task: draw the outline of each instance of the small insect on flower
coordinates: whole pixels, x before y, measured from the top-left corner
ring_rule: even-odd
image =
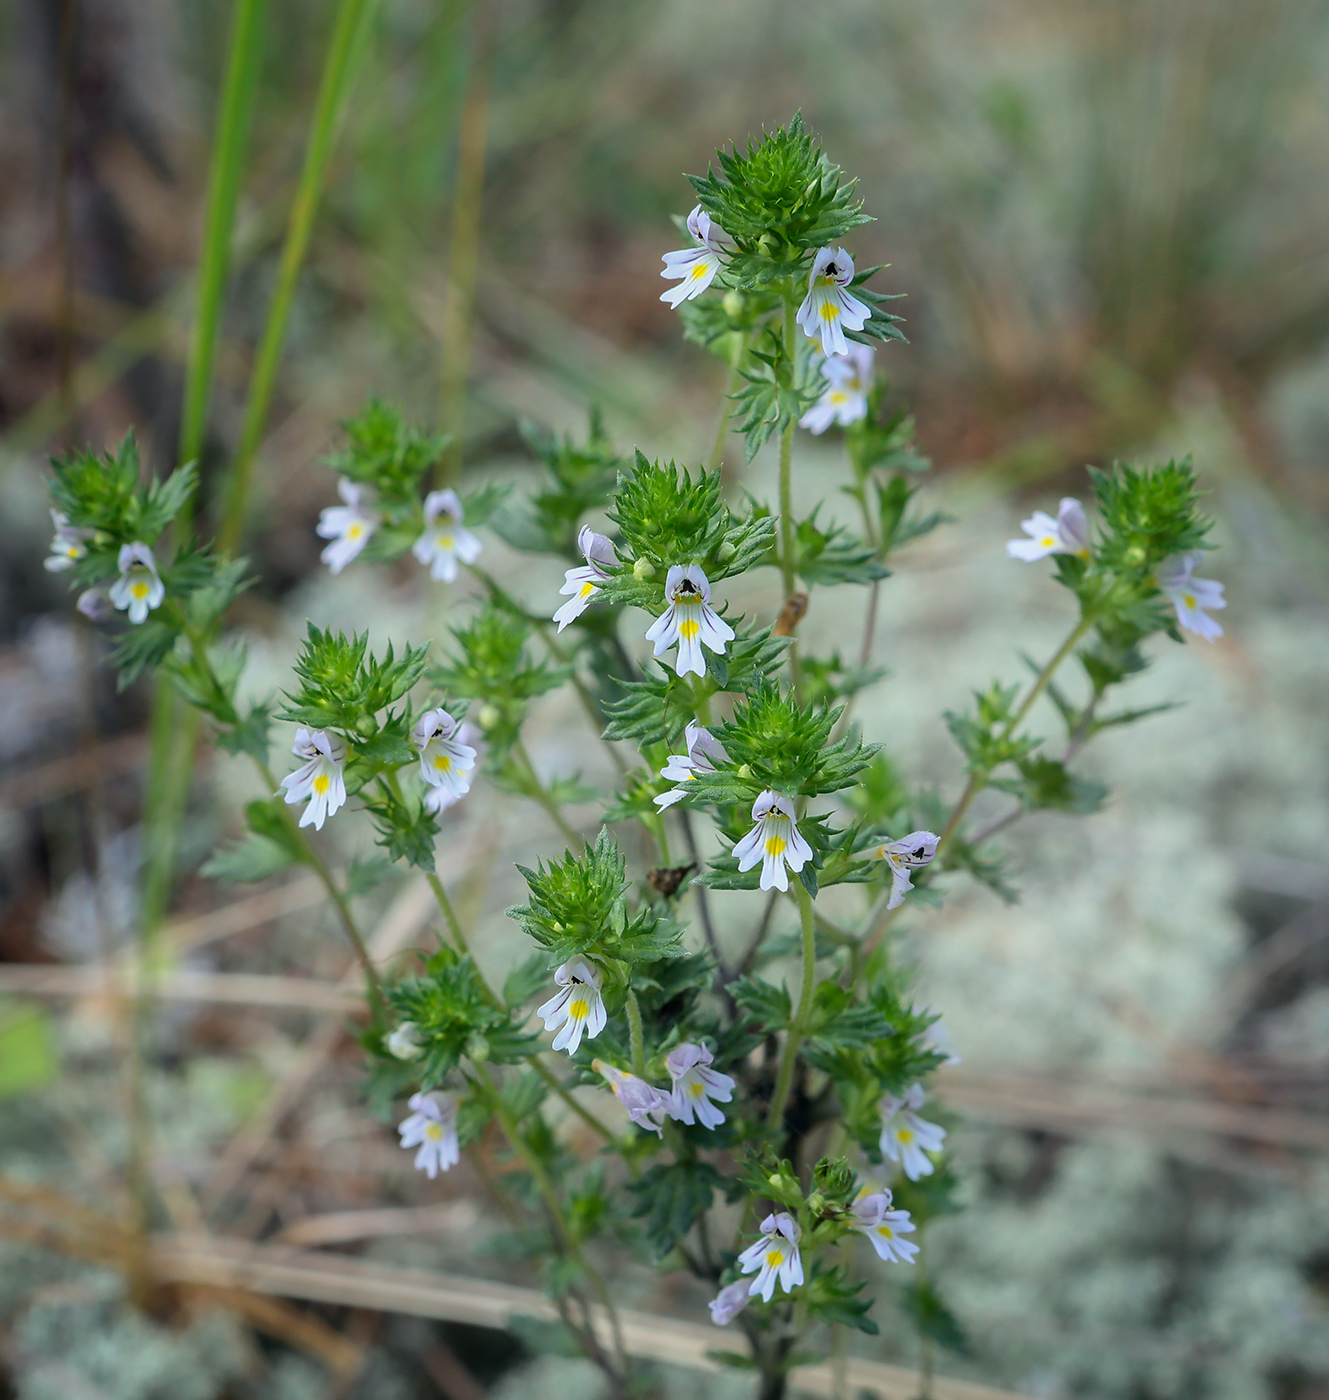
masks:
[[[670,1106],[670,1097],[635,1075],[619,1070],[596,1057],[592,1062],[592,1068],[606,1079],[613,1093],[627,1112],[631,1120],[643,1128],[663,1137],[663,1123]]]
[[[716,1297],[708,1303],[713,1323],[718,1326],[725,1326],[747,1306],[752,1295],[747,1279],[741,1279],[724,1287]]]
[[[408,1106],[413,1112],[399,1126],[402,1148],[419,1148],[414,1161],[415,1169],[425,1171],[430,1179],[435,1179],[440,1170],[446,1172],[460,1161],[460,1147],[457,1129],[458,1098],[452,1093],[416,1093],[408,1100]]]
[[[713,652],[723,655],[727,643],[735,637],[733,629],[710,606],[711,588],[705,572],[696,564],[672,565],[667,572],[665,594],[668,607],[646,632],[645,639],[654,643],[654,656],[659,657],[676,642],[678,647],[674,670],[679,677],[690,673],[705,676],[703,644]]]
[[[670,1118],[687,1124],[698,1123],[713,1130],[725,1121],[725,1115],[715,1104],[731,1102],[735,1082],[733,1078],[710,1068],[714,1057],[704,1045],[684,1042],[669,1053],[665,1063],[673,1084],[668,1110]]]
[[[578,545],[587,564],[565,570],[565,582],[560,591],[560,595],[571,595],[569,601],[561,605],[553,615],[560,633],[586,609],[593,600],[599,584],[607,577],[605,567],[617,563],[616,551],[609,538],[583,525],[578,533]]]
[[[765,1302],[771,1301],[777,1280],[786,1294],[805,1281],[798,1245],[801,1232],[797,1222],[786,1212],[769,1214],[760,1225],[761,1238],[738,1256],[741,1273],[757,1273],[749,1286],[750,1296],[760,1295]]]
[[[332,541],[322,551],[320,557],[334,575],[339,574],[365,547],[381,523],[379,514],[368,507],[369,495],[368,490],[344,477],[338,480],[338,492],[345,505],[323,508],[315,531],[320,537]]]
[[[429,568],[431,578],[436,581],[453,582],[458,577],[459,563],[474,564],[483,549],[480,540],[463,525],[464,509],[456,491],[445,489],[428,493],[424,503],[425,529],[412,547],[412,552],[419,562]]]
[[[343,768],[349,749],[341,737],[328,731],[299,728],[291,751],[298,757],[306,760],[302,766],[282,779],[280,786],[286,789],[285,800],[290,806],[308,798],[308,804],[300,820],[300,827],[311,825],[320,831],[326,818],[336,812],[347,800]]]
[[[87,553],[86,540],[93,532],[72,526],[62,512],[51,508],[50,513],[54,528],[54,536],[51,543],[50,554],[44,562],[45,569],[50,572],[61,572],[69,569]]]
[[[677,783],[691,781],[698,775],[717,771],[718,764],[730,762],[729,756],[721,743],[704,727],[693,720],[688,723],[685,732],[686,754],[669,755],[667,764],[660,770],[660,776]],[[658,809],[663,811],[687,795],[686,787],[676,787],[655,797],[654,802]]]
[[[760,861],[763,865],[759,884],[762,890],[778,889],[785,892],[788,888],[787,868],[797,873],[813,855],[813,851],[796,827],[791,801],[768,789],[759,795],[752,807],[753,828],[735,843],[733,850],[740,871],[748,871]]]
[[[850,346],[843,330],[861,331],[871,315],[871,308],[847,290],[855,274],[854,262],[844,249],[825,247],[818,252],[809,275],[809,289],[797,313],[797,321],[810,339],[820,338],[823,352],[827,357],[847,354]]]
[[[407,1061],[417,1059],[423,1052],[423,1038],[419,1027],[414,1022],[404,1021],[385,1038],[384,1044],[389,1054],[400,1060]]]
[[[1223,627],[1214,619],[1209,617],[1206,610],[1221,610],[1225,608],[1224,585],[1219,582],[1194,577],[1194,571],[1203,559],[1203,552],[1198,550],[1170,557],[1159,569],[1156,582],[1174,606],[1181,627],[1212,642],[1223,635]]]
[[[903,902],[905,892],[913,888],[910,871],[924,868],[934,859],[939,839],[937,835],[929,831],[914,831],[897,841],[886,843],[877,850],[876,855],[889,863],[892,879],[892,891],[887,905],[887,909],[894,909]]]
[[[684,301],[697,297],[710,286],[726,255],[734,249],[733,241],[698,204],[687,217],[687,230],[698,246],[662,255],[665,267],[660,276],[667,279],[681,279],[678,286],[672,287],[662,293],[660,299],[675,308]]]
[[[868,412],[868,394],[872,383],[875,349],[854,341],[849,346],[846,354],[822,357],[820,371],[828,386],[821,399],[799,419],[799,425],[817,435],[822,434],[834,423],[847,427],[865,418]]]
[[[470,790],[477,753],[471,745],[461,742],[458,733],[458,722],[444,709],[440,707],[426,712],[417,720],[411,731],[412,742],[419,751],[421,777],[429,787],[445,790],[453,803]]]
[[[1006,548],[1008,556],[1028,562],[1032,562],[1052,554],[1063,553],[1089,557],[1089,529],[1085,512],[1079,501],[1073,498],[1062,498],[1056,519],[1042,511],[1037,511],[1029,518],[1021,522],[1021,528],[1029,538],[1007,541]]]
[[[158,573],[153,552],[149,546],[139,540],[121,547],[117,561],[121,576],[110,586],[109,597],[116,610],[128,612],[130,622],[136,625],[144,623],[150,611],[159,607],[165,597],[165,587]]]
[[[587,1040],[598,1036],[605,1028],[607,1017],[601,992],[603,975],[600,969],[584,957],[574,957],[555,970],[554,979],[561,990],[536,1010],[548,1031],[558,1031],[551,1048],[575,1054],[585,1033]]]
[[[916,1228],[907,1210],[891,1210],[893,1197],[890,1189],[880,1188],[874,1191],[864,1186],[851,1208],[853,1228],[862,1232],[870,1241],[880,1259],[889,1262],[913,1263],[920,1247],[910,1241],[900,1238],[904,1234],[913,1233]]]
[[[899,1162],[906,1176],[915,1181],[934,1172],[934,1164],[925,1153],[941,1151],[947,1130],[920,1118],[914,1110],[922,1107],[926,1097],[921,1084],[913,1084],[902,1097],[887,1095],[880,1102],[882,1126],[879,1144],[882,1155],[889,1160]]]

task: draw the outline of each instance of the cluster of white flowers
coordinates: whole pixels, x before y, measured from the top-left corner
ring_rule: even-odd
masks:
[[[49,556],[44,562],[45,570],[52,572],[61,572],[69,569],[87,553],[86,540],[92,532],[72,526],[65,515],[56,509],[50,509],[54,530],[54,536],[51,543]]]
[[[704,1045],[683,1042],[666,1057],[666,1066],[671,1078],[671,1090],[663,1091],[634,1074],[619,1070],[600,1059],[593,1060],[592,1067],[606,1079],[615,1096],[627,1111],[631,1121],[662,1136],[664,1120],[668,1118],[688,1124],[698,1123],[712,1130],[727,1120],[716,1104],[731,1102],[735,1082],[733,1078],[710,1068],[714,1057]]]
[[[815,405],[800,418],[800,426],[818,435],[823,433],[834,423],[846,428],[865,418],[868,412],[868,395],[872,384],[875,349],[855,341],[849,345],[846,353],[821,357],[820,372],[828,387]]]
[[[810,340],[820,338],[823,353],[827,356],[848,354],[849,346],[844,330],[861,331],[871,316],[871,308],[847,290],[855,275],[854,261],[844,249],[826,247],[817,252],[809,277],[809,289],[796,315],[796,320]]]
[[[1196,550],[1173,556],[1160,565],[1155,581],[1174,607],[1179,625],[1186,630],[1211,642],[1224,634],[1222,626],[1207,614],[1225,608],[1224,586],[1219,582],[1195,577],[1194,571],[1203,559],[1203,551]],[[1005,549],[1010,557],[1030,562],[1055,554],[1071,554],[1087,558],[1090,551],[1089,527],[1083,506],[1075,498],[1062,498],[1056,519],[1039,510],[1020,524],[1028,538],[1008,541]]]
[[[916,1231],[908,1211],[892,1209],[893,1195],[888,1188],[882,1187],[872,1190],[864,1185],[852,1208],[853,1226],[868,1238],[878,1256],[885,1262],[912,1263],[919,1250],[919,1246],[899,1236]]]
[[[934,1172],[934,1165],[927,1153],[941,1151],[947,1130],[918,1116],[916,1110],[923,1106],[926,1096],[922,1086],[916,1083],[908,1088],[903,1096],[886,1095],[880,1102],[882,1124],[879,1147],[884,1158],[898,1163],[908,1178],[915,1181]]]
[[[451,806],[469,791],[478,754],[476,747],[464,740],[469,737],[466,725],[460,725],[443,707],[425,712],[413,727],[411,737],[419,753],[420,774],[426,786],[425,808],[436,814]]]
[[[444,489],[428,493],[423,504],[425,528],[412,547],[412,553],[436,581],[452,582],[457,578],[460,564],[474,564],[482,551],[481,541],[464,525],[464,506],[454,490]],[[337,488],[344,505],[324,508],[316,527],[317,535],[330,541],[319,556],[333,574],[338,574],[362,552],[382,523],[382,516],[373,506],[371,491],[363,485],[341,477]]]

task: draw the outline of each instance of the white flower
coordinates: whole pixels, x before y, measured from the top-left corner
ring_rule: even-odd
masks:
[[[915,1181],[934,1172],[934,1165],[925,1153],[941,1151],[946,1132],[943,1128],[920,1118],[915,1111],[924,1104],[925,1094],[921,1084],[913,1084],[901,1099],[887,1094],[881,1101],[882,1126],[879,1144],[882,1155],[889,1160],[899,1162],[907,1178]]]
[[[111,602],[108,589],[99,586],[95,586],[82,591],[76,602],[76,609],[84,616],[95,622],[105,622],[113,618],[115,610]]]
[[[798,1246],[801,1231],[798,1225],[788,1213],[780,1212],[766,1216],[761,1225],[761,1238],[738,1256],[738,1262],[742,1273],[758,1272],[749,1287],[749,1295],[759,1295],[768,1303],[774,1292],[777,1278],[784,1292],[792,1292],[794,1287],[803,1283],[804,1277]]]
[[[413,1164],[416,1169],[425,1171],[432,1181],[441,1169],[446,1172],[460,1161],[460,1148],[456,1125],[458,1105],[457,1097],[449,1093],[432,1092],[413,1094],[407,1105],[414,1112],[398,1126],[402,1148],[419,1147]]]
[[[385,1046],[389,1053],[396,1058],[405,1061],[417,1059],[423,1052],[423,1043],[420,1029],[414,1022],[404,1021],[386,1037]]]
[[[825,356],[847,355],[849,343],[844,334],[844,328],[860,332],[871,316],[871,308],[847,290],[854,276],[854,262],[844,249],[825,247],[818,252],[809,275],[809,289],[797,313],[797,321],[809,338],[820,338]]]
[[[429,567],[431,578],[437,581],[454,582],[458,574],[458,561],[469,565],[475,562],[482,550],[481,541],[463,525],[464,510],[456,491],[446,489],[431,492],[425,497],[424,508],[426,528],[412,547],[412,552],[420,563]]]
[[[437,815],[450,808],[468,792],[475,775],[474,766],[480,762],[487,747],[480,729],[467,720],[456,730],[454,747],[460,749],[471,748],[475,756],[471,769],[457,776],[465,779],[465,786],[458,792],[456,782],[449,785],[438,785],[427,783],[422,805],[426,812]]]
[[[554,980],[562,990],[538,1008],[536,1014],[543,1019],[546,1031],[559,1030],[552,1047],[555,1051],[565,1049],[571,1055],[576,1053],[584,1032],[587,1039],[595,1038],[605,1027],[607,1018],[601,991],[603,973],[585,957],[576,957],[561,965],[554,973]]]
[[[151,548],[143,542],[137,541],[121,547],[117,560],[120,576],[109,589],[109,598],[116,609],[128,612],[130,622],[137,625],[145,622],[150,611],[161,605],[165,595],[165,588],[159,575]]]
[[[929,831],[914,831],[897,841],[886,843],[877,850],[878,857],[887,861],[891,869],[892,881],[892,891],[886,908],[894,909],[903,902],[905,891],[913,888],[910,871],[926,867],[935,857],[939,836]]]
[[[708,1304],[713,1323],[718,1326],[725,1326],[747,1306],[752,1295],[747,1281],[742,1279],[727,1286]]]
[[[1206,610],[1220,610],[1226,607],[1223,583],[1195,578],[1194,571],[1203,558],[1203,552],[1197,550],[1174,556],[1164,562],[1158,572],[1157,583],[1175,607],[1179,625],[1211,642],[1224,634],[1222,626],[1207,614]]]
[[[50,512],[55,532],[50,547],[51,553],[44,563],[45,570],[52,572],[61,572],[69,569],[87,553],[85,541],[92,532],[81,528],[73,527],[62,512],[51,508]]]
[[[693,673],[700,677],[705,675],[702,645],[719,654],[723,654],[727,642],[734,638],[734,630],[710,607],[711,585],[699,565],[671,565],[667,574],[665,592],[668,607],[646,632],[645,639],[654,643],[654,656],[659,657],[672,645],[678,645],[675,667],[677,676]]]
[[[560,591],[560,595],[571,595],[570,600],[559,607],[553,616],[560,633],[589,606],[600,582],[607,577],[604,566],[615,564],[617,560],[615,549],[608,537],[600,534],[583,525],[578,534],[578,546],[586,560],[586,565],[568,569],[565,573],[565,582]]]
[[[820,371],[828,386],[821,399],[799,419],[800,426],[816,434],[821,434],[834,422],[845,428],[868,416],[868,394],[872,381],[875,349],[857,342],[851,342],[846,354],[826,356],[822,359]]]
[[[411,740],[419,751],[421,776],[427,785],[445,790],[454,802],[469,791],[476,758],[476,749],[457,738],[458,722],[442,707],[426,711],[412,727]]]
[[[686,754],[669,755],[667,764],[660,770],[660,777],[680,783],[692,780],[700,773],[716,772],[718,762],[729,762],[729,757],[722,744],[704,727],[693,720],[688,723],[685,733]],[[663,811],[686,796],[686,788],[676,787],[654,798],[655,806]]]
[[[322,551],[320,557],[334,575],[340,573],[364,548],[381,523],[379,515],[368,508],[369,493],[361,486],[344,477],[338,481],[338,492],[345,504],[338,507],[329,507],[322,510],[315,532],[320,536],[331,541]]]
[[[760,888],[764,890],[777,889],[785,892],[788,888],[786,866],[796,874],[813,855],[812,850],[795,825],[793,809],[789,800],[768,789],[759,795],[751,808],[755,826],[733,846],[733,852],[740,871],[746,871],[762,861]]]
[[[668,1111],[671,1118],[691,1125],[695,1121],[713,1130],[725,1121],[725,1116],[715,1103],[731,1103],[735,1080],[731,1077],[709,1068],[713,1060],[711,1052],[702,1045],[686,1042],[677,1046],[667,1057],[665,1063],[673,1084]]]
[[[298,824],[302,827],[312,825],[320,831],[326,818],[336,812],[347,800],[343,768],[348,752],[346,742],[337,735],[321,729],[311,730],[299,728],[291,752],[307,762],[282,780],[280,786],[286,789],[285,802],[291,806],[308,798],[308,804]]]
[[[592,1068],[607,1080],[615,1096],[626,1110],[631,1120],[647,1130],[663,1137],[663,1122],[669,1109],[670,1097],[637,1076],[617,1069],[598,1058],[592,1061]]]
[[[660,276],[667,279],[682,279],[678,286],[666,290],[659,299],[676,308],[682,301],[696,298],[709,287],[722,263],[723,256],[733,249],[734,243],[698,204],[688,216],[687,227],[697,246],[663,255],[665,267]]]
[[[853,1227],[863,1233],[871,1242],[877,1254],[883,1261],[913,1263],[920,1246],[899,1237],[916,1229],[908,1211],[891,1209],[893,1193],[884,1188],[871,1192],[865,1186],[852,1207]]]
[[[1031,517],[1021,523],[1021,528],[1031,538],[1007,541],[1006,548],[1008,556],[1028,562],[1032,562],[1052,554],[1063,553],[1087,556],[1089,551],[1089,531],[1086,515],[1080,503],[1075,498],[1062,498],[1056,519],[1041,511],[1035,511]]]

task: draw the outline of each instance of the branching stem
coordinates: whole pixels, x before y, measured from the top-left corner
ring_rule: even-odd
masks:
[[[812,898],[800,880],[795,879],[794,889],[801,916],[802,979],[798,1006],[788,1032],[767,1119],[768,1133],[778,1132],[792,1087],[798,1052],[809,1026],[815,986],[815,926]]]

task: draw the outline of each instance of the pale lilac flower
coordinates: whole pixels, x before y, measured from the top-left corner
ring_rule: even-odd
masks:
[[[752,1295],[747,1279],[741,1279],[724,1287],[716,1297],[708,1303],[713,1323],[718,1326],[724,1326],[745,1309]]]
[[[670,1097],[635,1075],[621,1071],[598,1058],[592,1061],[592,1068],[607,1080],[613,1093],[627,1112],[631,1120],[647,1130],[663,1137],[663,1122],[668,1112]]]
[[[458,749],[471,748],[475,755],[472,768],[461,775],[466,780],[466,786],[458,793],[456,783],[445,785],[426,784],[422,805],[425,811],[436,816],[449,809],[468,792],[475,775],[475,767],[480,763],[487,748],[482,731],[466,719],[457,730],[455,736],[455,745]]]
[[[677,1046],[667,1057],[665,1063],[673,1085],[668,1111],[671,1118],[690,1125],[695,1121],[713,1130],[725,1121],[725,1115],[715,1104],[731,1102],[735,1082],[733,1078],[710,1068],[714,1057],[704,1045],[686,1042]]]
[[[153,552],[149,546],[139,540],[121,547],[116,561],[121,575],[110,587],[108,597],[117,610],[128,612],[130,622],[137,625],[146,621],[149,612],[160,606],[165,596],[164,585],[158,573]]]
[[[446,1172],[460,1161],[460,1147],[457,1129],[458,1100],[455,1094],[433,1092],[414,1094],[407,1103],[413,1113],[399,1125],[402,1148],[419,1148],[413,1163],[416,1169],[425,1171],[432,1181],[440,1170]]]
[[[889,1189],[881,1188],[871,1192],[865,1186],[851,1208],[853,1227],[863,1233],[870,1241],[879,1258],[887,1262],[913,1263],[920,1246],[900,1237],[904,1234],[913,1233],[916,1228],[907,1210],[891,1210],[893,1196]]]
[[[910,871],[927,867],[935,857],[939,836],[929,831],[914,831],[897,841],[886,843],[877,850],[878,857],[888,862],[892,877],[892,891],[887,905],[887,909],[894,909],[903,902],[905,892],[913,888]]]
[[[687,217],[687,229],[697,246],[663,255],[665,267],[660,276],[666,279],[681,279],[679,285],[666,290],[659,299],[676,308],[682,301],[696,298],[709,287],[721,265],[724,256],[734,249],[733,241],[698,204]]]
[[[1181,627],[1212,642],[1223,635],[1223,627],[1207,614],[1207,610],[1220,610],[1226,607],[1223,583],[1194,577],[1194,571],[1203,559],[1203,552],[1197,550],[1174,556],[1164,562],[1157,574],[1157,584],[1174,606]]]
[[[72,526],[65,515],[56,509],[50,509],[55,534],[50,545],[51,553],[44,562],[45,570],[52,572],[61,572],[69,569],[87,553],[86,540],[93,532],[89,530]]]
[[[834,423],[846,428],[868,416],[868,394],[872,383],[875,349],[857,342],[851,342],[845,354],[822,357],[820,371],[828,386],[820,399],[799,419],[799,425],[815,434],[821,434]]]
[[[114,617],[115,609],[110,599],[109,590],[101,586],[94,586],[82,591],[76,602],[77,611],[94,622],[105,622]]]
[[[428,493],[424,503],[425,529],[412,547],[413,554],[421,564],[429,567],[431,578],[437,581],[454,582],[458,575],[459,563],[474,564],[482,550],[481,541],[463,525],[464,510],[456,491],[445,489]]]
[[[854,276],[854,262],[844,249],[825,247],[818,252],[809,275],[809,289],[797,313],[797,321],[810,339],[820,338],[823,352],[826,356],[847,355],[849,343],[843,330],[861,331],[871,315],[871,308],[847,290]]]
[[[470,789],[477,751],[457,738],[458,722],[444,709],[440,707],[426,712],[417,720],[411,731],[412,742],[419,752],[421,776],[428,786],[446,790],[454,803]]]
[[[717,771],[717,764],[729,762],[729,757],[722,744],[703,726],[693,720],[688,723],[685,733],[686,754],[669,755],[667,764],[660,770],[660,776],[677,783],[693,780],[698,775]],[[685,787],[676,787],[655,797],[654,804],[663,811],[687,795]]]
[[[561,990],[538,1008],[536,1014],[543,1019],[546,1031],[558,1031],[552,1046],[555,1051],[566,1049],[570,1055],[576,1053],[584,1033],[587,1039],[595,1038],[606,1027],[607,1016],[601,992],[603,977],[601,970],[586,958],[578,956],[564,963],[554,972],[554,980]]]
[[[946,1132],[943,1128],[920,1118],[915,1111],[924,1104],[925,1094],[921,1084],[913,1084],[901,1098],[886,1094],[880,1105],[882,1124],[879,1146],[883,1156],[889,1160],[899,1162],[906,1176],[915,1181],[934,1172],[934,1164],[926,1154],[942,1150]]]
[[[657,658],[677,642],[675,670],[679,677],[687,674],[706,675],[702,646],[723,655],[727,642],[734,639],[734,631],[710,606],[710,584],[703,570],[696,564],[670,566],[667,574],[665,593],[668,606],[646,632],[645,639],[654,643],[654,654]]]
[[[414,1022],[404,1021],[385,1038],[385,1047],[391,1055],[400,1060],[407,1061],[418,1058],[423,1052],[423,1042],[420,1028]]]
[[[282,779],[280,786],[286,789],[285,802],[290,805],[309,799],[299,824],[301,828],[311,824],[320,831],[326,818],[336,812],[347,800],[343,768],[349,749],[340,736],[325,730],[299,728],[291,752],[305,761],[301,767]]]
[[[586,565],[565,570],[565,582],[560,591],[560,595],[571,595],[569,601],[561,605],[553,616],[560,633],[590,605],[600,582],[607,578],[606,567],[617,563],[616,551],[609,538],[592,530],[588,525],[582,525],[578,537],[578,547],[586,560]]]
[[[761,1225],[761,1238],[737,1257],[742,1274],[757,1272],[749,1287],[750,1296],[760,1295],[765,1303],[771,1300],[778,1280],[784,1292],[788,1293],[805,1281],[798,1245],[801,1229],[789,1213],[779,1212],[766,1216]]]
[[[761,861],[760,889],[788,891],[788,878],[785,867],[797,873],[813,855],[813,851],[796,827],[792,805],[789,800],[768,789],[759,795],[752,807],[753,828],[735,843],[733,850],[740,871],[747,871]]]
[[[1089,529],[1086,515],[1079,501],[1073,498],[1062,498],[1056,519],[1042,511],[1035,511],[1031,517],[1021,522],[1021,528],[1029,538],[1008,541],[1006,547],[1008,556],[1028,562],[1032,562],[1052,554],[1063,553],[1087,557],[1089,550]]]
[[[320,537],[332,541],[322,551],[320,557],[334,575],[339,574],[364,548],[381,523],[378,513],[369,508],[369,491],[346,478],[340,478],[337,489],[345,505],[323,509],[315,531]]]

